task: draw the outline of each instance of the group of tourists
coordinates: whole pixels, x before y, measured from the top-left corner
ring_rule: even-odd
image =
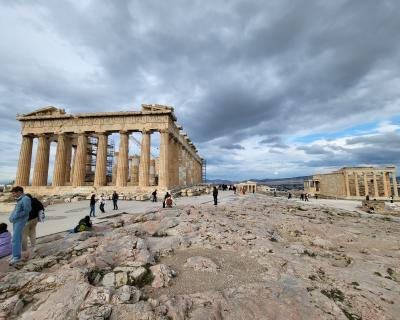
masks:
[[[28,238],[30,242],[30,250],[32,253],[36,251],[36,228],[38,221],[44,222],[44,206],[38,199],[33,197],[29,194],[25,194],[23,188],[18,186],[12,188],[11,193],[17,202],[14,209],[11,213],[9,219],[10,223],[12,223],[13,233],[11,237],[7,224],[3,223],[0,224],[0,258],[11,255],[9,260],[10,266],[22,260],[22,254],[24,251],[26,259],[30,255],[28,248]]]
[[[99,208],[102,213],[105,213],[106,197],[103,192],[98,200],[97,198],[96,200],[96,195],[94,194],[91,195],[90,202],[90,212],[89,217],[96,217],[95,212],[95,206],[97,201],[99,200]],[[118,210],[118,202],[119,196],[117,192],[115,191],[114,191],[111,198],[113,203],[113,210]]]

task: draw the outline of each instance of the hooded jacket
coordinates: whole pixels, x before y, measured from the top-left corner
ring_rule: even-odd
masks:
[[[3,257],[7,256],[11,254],[11,235],[9,231],[4,231],[6,232],[0,233],[0,258]]]

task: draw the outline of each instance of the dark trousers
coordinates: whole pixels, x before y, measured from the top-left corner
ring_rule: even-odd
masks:
[[[213,195],[214,201],[214,205],[217,205],[217,195]]]
[[[99,207],[102,213],[105,213],[104,206],[104,204],[100,204],[100,206]]]
[[[117,210],[118,210],[117,201],[118,200],[113,200],[113,204],[114,208],[112,209]]]

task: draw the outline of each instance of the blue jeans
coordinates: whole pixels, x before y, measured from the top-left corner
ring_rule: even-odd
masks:
[[[90,216],[95,216],[95,205],[90,205]]]
[[[23,230],[25,225],[27,221],[23,220],[19,220],[19,221],[13,223],[12,247],[12,254],[13,258],[19,259],[21,258],[22,242]]]

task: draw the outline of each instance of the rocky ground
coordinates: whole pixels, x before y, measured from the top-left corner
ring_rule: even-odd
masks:
[[[60,234],[41,238],[36,255],[28,262],[12,268],[3,267],[0,277],[0,319],[148,319],[395,319],[399,319],[400,269],[400,233],[398,220],[325,207],[261,195],[236,196],[228,205],[179,206],[171,209],[152,210],[137,216],[125,214],[96,227],[94,231],[71,235]]]

